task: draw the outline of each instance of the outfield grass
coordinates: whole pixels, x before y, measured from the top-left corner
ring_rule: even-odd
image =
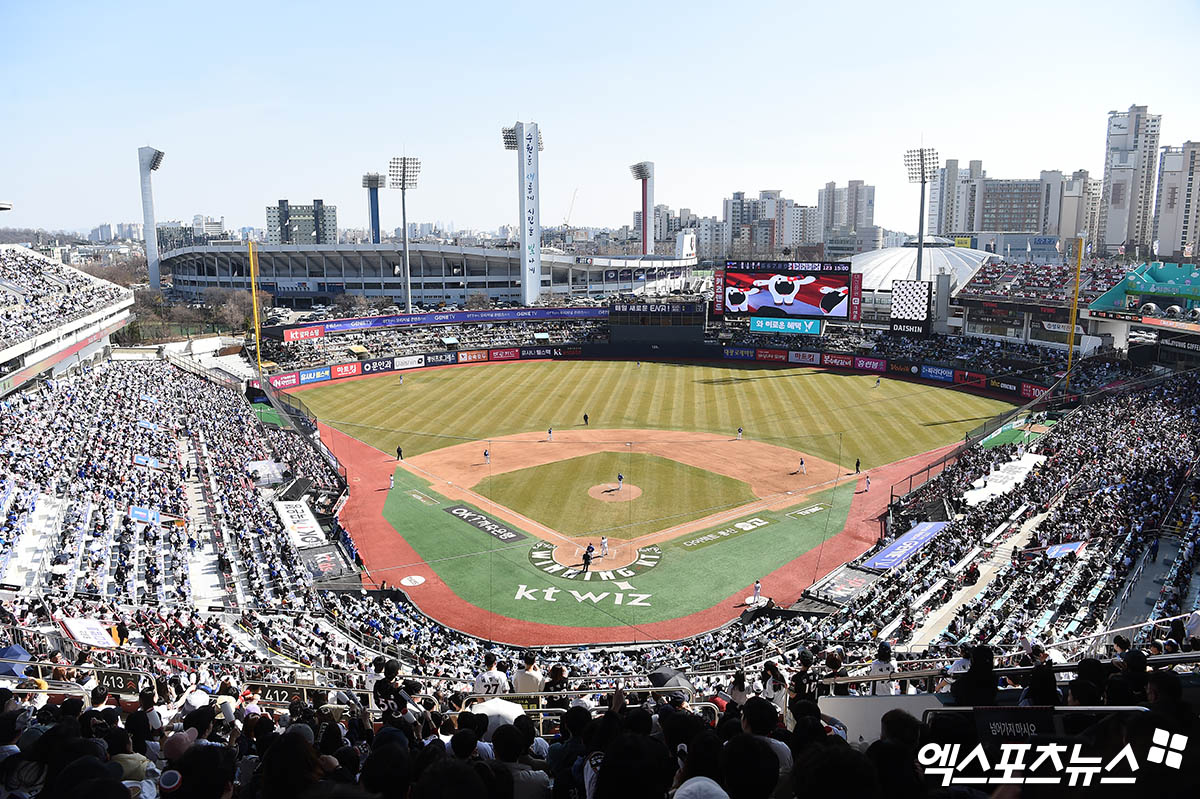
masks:
[[[747,364],[684,364],[612,361],[538,361],[425,370],[406,373],[402,386],[396,374],[302,389],[297,393],[321,420],[389,454],[399,445],[409,457],[458,443],[535,430],[581,426],[583,413],[589,413],[592,428],[647,428],[730,433],[742,425],[748,438],[762,440],[844,465],[852,465],[857,457],[868,469],[962,439],[968,430],[1012,407],[1010,403],[952,390],[885,378],[877,389],[874,375],[841,374],[809,368],[768,368]]]
[[[633,639],[638,624],[665,621],[712,607],[714,603],[815,547],[842,529],[856,487],[852,481],[815,495],[799,509],[821,506],[820,511],[790,516],[783,512],[761,511],[709,530],[735,531],[737,522],[755,518],[765,523],[700,546],[693,543],[705,533],[694,533],[663,545],[660,564],[626,581],[627,589],[612,582],[567,580],[544,573],[530,562],[530,548],[539,541],[531,536],[514,544],[505,544],[444,511],[451,505],[427,480],[399,468],[384,507],[384,516],[459,597],[483,609],[512,618],[550,624],[603,627],[630,624]],[[403,566],[372,574],[395,585],[408,572]],[[787,603],[797,596],[777,594],[780,587],[764,582],[764,594]],[[435,506],[410,495],[412,491],[441,501]],[[558,589],[552,601],[545,601],[545,589]],[[437,615],[437,607],[425,607],[424,611]],[[629,605],[635,595],[641,596],[637,605]]]
[[[568,536],[606,535],[612,538],[631,539],[753,501],[756,497],[746,483],[665,458],[645,453],[602,452],[488,477],[473,488],[475,492]],[[631,501],[614,502],[596,499],[588,495],[588,489],[599,484],[614,483],[618,472],[624,475],[626,485],[639,487],[643,494]]]

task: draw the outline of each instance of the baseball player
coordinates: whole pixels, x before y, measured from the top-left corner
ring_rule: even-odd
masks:
[[[623,481],[623,473],[618,473],[617,478],[618,486],[617,490],[620,491],[622,487]]]
[[[582,557],[582,572],[589,572],[592,559],[591,549],[592,549],[591,545],[589,544],[588,550],[585,551]]]
[[[401,386],[403,385],[404,377],[402,373],[400,376],[399,374],[399,383],[397,383]]]
[[[589,426],[589,417],[587,413],[583,413],[583,421],[585,426]]]
[[[490,450],[485,448],[483,455],[485,459],[485,464],[490,464]]]
[[[856,458],[855,469],[855,474],[856,474],[860,473],[860,469],[861,463],[860,459]]]
[[[743,428],[739,426],[737,430],[737,440],[742,440],[743,436]]]
[[[871,482],[869,474],[865,477],[865,493],[869,491]]]
[[[753,589],[753,596],[751,604],[758,605],[760,601],[761,595],[761,584],[760,580],[756,580]]]
[[[553,438],[553,431],[552,427],[548,429],[548,436],[547,440],[552,442]]]
[[[877,376],[876,382],[875,384],[875,388],[879,388],[881,381],[881,377]]]
[[[402,447],[397,445],[396,452],[396,457],[397,461],[402,461],[403,459]]]
[[[393,474],[389,476],[389,490],[394,489],[394,474]]]
[[[600,540],[600,549],[602,557],[608,557],[609,553],[608,540],[606,536],[602,536]]]
[[[799,470],[802,474],[806,475],[807,473],[805,459],[801,457],[799,465]]]

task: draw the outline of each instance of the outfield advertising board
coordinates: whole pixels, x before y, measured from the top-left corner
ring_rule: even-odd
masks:
[[[554,357],[554,348],[546,346],[544,347],[524,347],[520,348],[520,359],[532,359],[549,358]]]
[[[503,361],[520,359],[520,348],[498,348],[489,350],[489,360],[494,361]]]
[[[325,381],[330,378],[331,368],[328,366],[303,370],[298,373],[299,377],[299,383],[303,385],[311,383]]]
[[[456,353],[452,352],[442,352],[438,353],[427,353],[424,357],[426,366],[449,365],[457,363]]]
[[[759,361],[778,362],[787,362],[787,351],[775,349],[757,349],[755,359]]]
[[[377,358],[363,361],[361,368],[363,374],[374,374],[383,372],[392,371],[394,367],[394,360],[391,358]]]
[[[755,360],[756,351],[754,348],[724,347],[724,358],[738,360]]]
[[[855,357],[853,362],[855,369],[871,372],[885,372],[887,369],[887,361],[883,359],[862,357]]]
[[[362,374],[362,366],[361,362],[351,362],[332,366],[331,379],[338,379],[348,377],[357,376]]]
[[[1029,399],[1035,399],[1040,397],[1048,391],[1047,387],[1026,382],[1021,382],[1021,397]]]
[[[488,350],[468,350],[457,352],[457,363],[470,363],[488,361]]]
[[[954,383],[954,369],[945,367],[923,364],[920,369],[920,376],[925,379],[950,383]]]
[[[564,307],[560,308],[528,308],[454,311],[335,319],[325,321],[317,325],[289,327],[282,331],[283,341],[296,341],[321,337],[330,334],[382,328],[450,324],[508,322],[533,320],[606,319],[610,311],[605,307]]]
[[[954,382],[957,384],[965,384],[979,386],[985,386],[987,381],[987,376],[981,373],[961,370],[954,370]]]
[[[888,365],[888,372],[892,373],[909,375],[910,376],[918,376],[920,372],[920,364],[911,362],[903,361],[889,360]]]
[[[988,388],[1011,393],[1019,393],[1020,387],[1018,382],[1001,377],[989,378],[987,384]]]
[[[819,365],[821,361],[821,354],[818,352],[796,351],[789,351],[788,356],[789,363],[815,365]]]
[[[298,372],[287,372],[269,377],[268,381],[273,388],[289,388],[299,385]]]
[[[836,353],[823,353],[821,357],[821,365],[836,368],[854,368],[854,356]]]

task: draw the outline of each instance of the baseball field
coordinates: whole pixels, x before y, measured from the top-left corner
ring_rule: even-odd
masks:
[[[714,627],[741,611],[755,579],[763,579],[763,594],[788,605],[816,578],[869,547],[891,486],[981,423],[1011,407],[1009,403],[924,384],[812,369],[609,361],[539,361],[428,369],[330,383],[295,391],[326,427],[322,436],[350,471],[351,498],[344,515],[375,583],[401,584],[424,611],[454,627],[516,643],[669,638]]]

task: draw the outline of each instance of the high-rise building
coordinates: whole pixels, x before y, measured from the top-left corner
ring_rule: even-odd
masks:
[[[875,187],[867,184],[860,180],[851,180],[845,188],[838,188],[834,182],[827,183],[824,188],[818,191],[818,200],[817,204],[823,236],[827,238],[835,232],[852,231],[860,227],[865,228],[874,226],[874,198]]]
[[[117,226],[117,234],[120,239],[139,240],[144,237],[144,229],[142,223],[134,222],[129,223],[119,223]]]
[[[1158,258],[1193,257],[1197,252],[1197,240],[1200,235],[1200,142],[1188,141],[1177,147],[1163,147],[1159,161],[1153,232],[1153,240],[1158,243]]]
[[[930,182],[927,218],[927,229],[933,235],[949,235],[955,231],[968,229],[973,224],[970,220],[974,214],[965,214],[961,209],[961,204],[969,193],[966,187],[976,180],[986,177],[981,160],[971,160],[967,170],[960,170],[958,159],[947,159],[944,167],[939,168],[937,176]]]
[[[846,225],[854,229],[870,227],[874,226],[874,198],[875,186],[866,185],[862,180],[849,180],[846,192]]]
[[[1148,254],[1152,235],[1152,221],[1161,116],[1148,114],[1146,106],[1132,105],[1127,112],[1110,111],[1107,124],[1105,164],[1098,235],[1098,243],[1103,253],[1114,254],[1123,249],[1128,254]]]
[[[277,205],[266,207],[267,225],[267,244],[336,244],[338,240],[336,206],[326,206],[323,200],[315,199],[311,205],[295,205],[286,200],[279,200]]]
[[[219,218],[198,214],[194,215],[192,224],[194,236],[198,239],[223,236],[225,232],[224,223],[224,217]]]
[[[1090,201],[1089,192],[1092,184],[1098,182],[1089,178],[1088,170],[1077,170],[1067,179],[1063,180],[1057,229],[1055,234],[1065,239],[1069,239],[1082,237],[1090,242]]]

